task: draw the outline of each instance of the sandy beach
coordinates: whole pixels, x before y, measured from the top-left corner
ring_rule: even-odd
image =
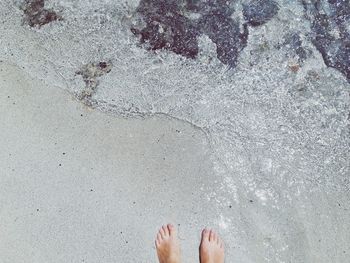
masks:
[[[289,1],[281,0],[247,1],[104,0],[0,0],[0,263],[42,263],[91,262],[112,263],[156,262],[154,239],[158,228],[164,223],[173,223],[179,230],[184,262],[198,262],[198,248],[201,230],[205,227],[215,228],[225,242],[226,262],[269,263],[348,262],[350,251],[350,49],[350,2],[341,0]]]

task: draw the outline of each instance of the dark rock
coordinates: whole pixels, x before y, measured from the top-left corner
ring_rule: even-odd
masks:
[[[297,33],[291,33],[293,34],[288,34],[285,38],[284,45],[288,45],[290,46],[290,50],[291,48],[299,58],[299,62],[304,62],[307,57],[307,53],[303,47],[302,46],[302,41],[299,34]]]
[[[320,1],[314,1],[312,5],[308,4],[304,4],[305,11],[312,23],[311,29],[313,33],[312,38],[312,42],[321,54],[325,63],[328,67],[332,67],[338,70],[344,74],[350,83],[350,38],[349,31],[347,26],[350,22],[350,6],[349,1],[332,0],[328,0],[331,12],[328,14],[321,9]],[[338,35],[334,35],[334,31],[341,33]]]
[[[315,37],[317,38],[312,42],[321,53],[325,63],[327,66],[332,67],[338,70],[344,74],[347,78],[350,83],[350,40],[345,40],[337,39],[330,41],[326,38],[324,39]]]
[[[199,23],[201,26],[201,31],[205,34],[216,44],[217,48],[217,56],[219,60],[223,63],[228,65],[232,67],[236,66],[238,56],[241,50],[246,46],[248,34],[248,30],[247,26],[244,26],[244,32],[240,33],[239,24],[233,20],[231,18],[221,14],[209,14],[202,17]]]
[[[328,0],[332,13],[332,15],[334,18],[339,20],[339,22],[341,22],[348,19],[350,15],[350,4],[349,0]]]
[[[158,1],[142,0],[137,10],[137,12],[141,14],[146,24],[146,27],[142,29],[133,28],[131,29],[134,34],[141,36],[141,43],[146,43],[147,48],[151,50],[166,49],[173,51],[174,53],[182,55],[188,58],[195,58],[198,53],[198,40],[197,42],[198,31],[195,25],[188,18],[181,14],[181,1],[163,0]]]
[[[232,4],[235,1],[213,0],[189,0],[185,1],[163,0],[141,0],[136,12],[140,15],[144,23],[141,28],[135,27],[131,28],[132,32],[136,35],[140,37],[140,41],[147,49],[152,50],[166,49],[183,56],[193,59],[197,57],[199,51],[197,38],[202,34],[206,34],[217,46],[217,57],[223,63],[233,67],[235,66],[240,52],[246,45],[248,34],[248,29],[247,25],[243,25],[243,31],[241,34],[239,24],[230,17],[234,11]],[[192,20],[184,15],[192,12],[199,14],[200,18]]]
[[[339,31],[342,37],[350,38],[348,37],[350,37],[349,33],[347,29],[347,25],[349,25],[350,17],[350,1],[348,0],[328,0],[329,5],[331,10],[331,16],[333,21],[338,25]]]
[[[44,7],[44,0],[26,0],[24,4],[26,8],[25,7],[25,11],[29,13],[33,13],[33,14],[41,11]]]
[[[36,26],[40,27],[53,21],[60,20],[63,18],[54,11],[43,8],[45,4],[44,0],[26,0],[21,7],[24,12],[25,20],[28,25],[32,27]]]
[[[278,12],[279,11],[279,7],[277,3],[271,0],[252,0],[247,4],[243,4],[243,15],[245,20],[252,26],[257,26],[261,25],[265,23],[275,16]]]
[[[233,5],[235,1],[231,0],[187,0],[186,2],[186,6],[188,11],[192,11],[200,13],[204,15],[213,14],[219,14],[227,16],[231,16],[234,11]]]
[[[187,0],[186,3],[186,9],[193,12],[199,12],[201,9],[201,5],[200,0]]]

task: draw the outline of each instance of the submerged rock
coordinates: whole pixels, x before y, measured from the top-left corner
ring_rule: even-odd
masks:
[[[307,58],[307,53],[305,49],[304,49],[302,45],[302,41],[299,34],[297,33],[293,33],[291,34],[287,34],[284,38],[284,45],[288,45],[291,50],[298,56],[298,61],[301,62],[305,61]]]
[[[243,15],[245,20],[252,26],[257,26],[261,25],[265,23],[275,16],[278,12],[279,8],[278,4],[274,1],[270,0],[253,0],[246,4],[243,4]]]
[[[239,53],[245,45],[247,40],[248,34],[247,26],[244,26],[244,32],[240,34],[239,24],[230,17],[234,10],[231,6],[231,1],[216,0],[208,1],[189,0],[185,2],[184,1],[162,0],[142,0],[137,9],[137,14],[140,15],[144,23],[143,28],[133,27],[131,29],[134,34],[140,36],[140,41],[147,49],[152,50],[166,49],[178,54],[192,59],[197,57],[199,50],[197,37],[204,33],[217,45],[217,57],[223,63],[233,67],[236,65],[237,60]],[[192,12],[199,14],[200,18],[196,20],[189,18],[183,14]]]
[[[240,34],[239,24],[230,18],[221,14],[208,14],[210,15],[203,16],[200,22],[202,32],[207,35],[216,45],[217,49],[217,56],[219,60],[223,63],[228,65],[232,67],[236,66],[237,61],[240,51],[246,46],[248,35],[248,29],[246,25],[244,27],[244,32]]]
[[[188,58],[195,58],[198,53],[198,44],[197,37],[199,33],[195,25],[188,18],[181,14],[180,10],[181,10],[179,2],[170,0],[153,1],[151,0],[142,0],[137,10],[137,11],[142,17],[147,26],[141,29],[133,27],[131,30],[135,35],[139,35],[141,43],[146,43],[149,50],[167,49],[177,54],[182,55]]]
[[[349,1],[333,0],[328,0],[330,11],[329,15],[322,7],[322,1],[315,1],[313,5],[304,3],[304,7],[307,14],[308,14],[312,24],[311,28],[313,33],[312,38],[312,43],[322,55],[324,61],[327,66],[335,68],[344,74],[350,83],[350,38],[348,26],[350,22],[350,6]],[[338,31],[338,34],[334,33]]]
[[[208,14],[221,14],[225,16],[231,16],[234,11],[233,5],[235,1],[231,0],[227,1],[228,0],[208,0],[210,1],[202,0],[186,0],[186,8],[188,11],[197,12],[203,14],[203,15]]]
[[[29,26],[33,27],[37,26],[40,27],[53,21],[60,20],[62,19],[62,17],[52,10],[44,8],[45,4],[45,0],[26,0],[21,7],[24,12],[25,20],[25,21]]]
[[[350,83],[350,40],[344,39],[346,40],[336,39],[329,40],[328,38],[317,37],[312,41],[315,46],[321,53],[325,63],[327,66],[332,67],[338,70],[344,74],[347,78]]]
[[[345,38],[350,39],[350,35],[349,31],[350,27],[350,1],[346,0],[328,0],[329,5],[331,10],[331,16],[333,20],[338,26],[339,31],[341,35]]]

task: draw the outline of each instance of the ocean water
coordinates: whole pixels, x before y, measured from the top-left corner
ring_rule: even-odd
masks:
[[[1,0],[0,5],[0,59],[17,64],[34,77],[72,93],[76,98],[91,107],[128,118],[143,118],[154,115],[164,115],[187,122],[205,133],[211,149],[215,172],[212,176],[212,186],[205,190],[207,199],[212,201],[218,212],[211,220],[221,226],[224,236],[234,236],[235,250],[244,262],[347,262],[350,252],[350,124],[350,37],[349,1],[142,1],[82,0],[21,1]]]

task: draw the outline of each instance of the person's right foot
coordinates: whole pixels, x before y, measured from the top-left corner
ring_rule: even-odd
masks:
[[[224,263],[224,245],[222,241],[216,233],[212,230],[204,229],[202,232],[202,236],[201,243],[199,248],[200,256],[200,263]]]

